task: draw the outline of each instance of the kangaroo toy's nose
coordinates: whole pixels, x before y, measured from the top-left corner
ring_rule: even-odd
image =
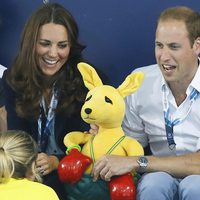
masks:
[[[86,114],[90,114],[92,111],[92,109],[88,108],[86,108],[85,111]]]

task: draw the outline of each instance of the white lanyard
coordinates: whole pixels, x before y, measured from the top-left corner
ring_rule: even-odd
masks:
[[[181,118],[172,119],[172,117],[170,113],[169,104],[169,102],[167,98],[166,86],[165,84],[162,90],[163,96],[163,108],[165,124],[166,134],[168,142],[169,147],[171,150],[175,148],[176,144],[174,140],[174,136],[173,127],[176,125],[181,123],[187,116],[191,110],[193,102],[196,100],[199,95],[199,93],[194,87],[189,96],[189,99],[190,103],[188,108],[185,112]]]
[[[40,151],[44,152],[46,149],[48,142],[48,138],[52,131],[54,131],[55,130],[51,130],[52,124],[53,123],[55,123],[55,111],[57,107],[58,101],[58,90],[54,87],[52,92],[52,96],[48,113],[47,114],[46,109],[44,97],[42,97],[40,104],[40,114],[38,120],[38,144]],[[43,114],[42,113],[44,112],[46,118],[46,122],[44,127],[42,131]]]

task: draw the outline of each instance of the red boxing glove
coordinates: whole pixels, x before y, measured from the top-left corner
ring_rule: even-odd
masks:
[[[131,173],[129,173],[124,175],[113,177],[109,183],[109,187],[111,200],[136,200],[136,189],[135,185],[133,181],[133,175],[132,177]]]
[[[82,175],[86,169],[92,162],[91,158],[88,157],[79,152],[78,149],[75,148],[71,150],[70,151],[60,162],[58,166],[58,175],[61,182],[74,183],[78,182],[81,179]]]

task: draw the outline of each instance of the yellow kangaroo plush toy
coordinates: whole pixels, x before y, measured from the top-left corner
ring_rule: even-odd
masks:
[[[117,89],[108,85],[103,85],[102,81],[93,67],[85,63],[79,63],[78,68],[82,76],[85,85],[89,90],[84,104],[81,110],[81,116],[84,121],[89,124],[95,124],[99,126],[98,134],[94,136],[83,132],[74,131],[74,132],[67,133],[64,139],[64,143],[68,149],[68,154],[60,163],[58,169],[59,179],[65,183],[65,187],[69,196],[68,199],[79,200],[134,200],[136,197],[135,192],[136,194],[133,178],[130,174],[126,174],[124,179],[124,176],[114,177],[109,183],[100,179],[96,182],[93,182],[90,175],[94,162],[106,154],[126,156],[138,156],[144,154],[143,148],[136,140],[125,135],[121,127],[122,122],[125,112],[125,105],[124,98],[137,90],[140,86],[144,78],[144,74],[141,72],[130,74],[125,80]],[[83,146],[81,151],[81,149],[79,145]],[[116,178],[123,178],[121,179],[114,179]]]

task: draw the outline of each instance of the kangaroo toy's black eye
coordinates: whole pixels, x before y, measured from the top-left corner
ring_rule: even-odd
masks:
[[[112,100],[106,96],[105,97],[105,102],[112,104],[113,104]]]
[[[85,99],[85,102],[90,100],[92,97],[92,95],[90,96],[89,97]]]

